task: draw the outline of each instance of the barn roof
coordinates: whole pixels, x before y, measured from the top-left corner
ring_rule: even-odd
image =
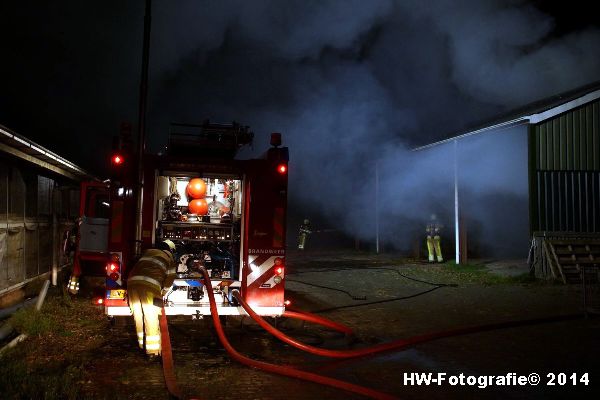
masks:
[[[445,139],[429,144],[415,148],[415,151],[421,150],[470,136],[498,129],[504,129],[519,125],[528,124],[536,124],[596,100],[600,98],[600,81],[570,91],[552,96],[542,100],[531,103],[517,109],[512,110],[505,114],[497,117],[490,121],[480,124],[469,130],[456,133]]]
[[[73,179],[78,181],[92,178],[92,175],[76,165],[53,152],[5,127],[0,124],[0,151],[8,154],[68,178]]]

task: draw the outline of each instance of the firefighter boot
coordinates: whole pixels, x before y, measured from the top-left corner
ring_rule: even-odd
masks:
[[[433,239],[433,243],[435,248],[435,250],[437,257],[437,261],[439,262],[443,262],[443,258],[441,250],[440,236],[436,235]]]
[[[433,239],[429,234],[427,237],[428,261],[430,262],[434,262],[434,244]]]

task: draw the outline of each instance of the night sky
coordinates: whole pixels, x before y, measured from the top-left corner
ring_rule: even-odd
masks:
[[[271,132],[279,130],[290,149],[291,195],[299,200],[328,199],[318,204],[326,206],[334,194],[345,197],[354,183],[340,177],[362,175],[354,169],[378,153],[407,149],[438,140],[526,104],[600,80],[600,19],[589,1],[558,2],[497,0],[313,1],[179,1],[153,0],[148,109],[148,150],[157,151],[165,144],[170,122],[235,121],[251,126],[257,137],[254,152],[263,152]],[[3,1],[0,6],[0,83],[0,123],[100,176],[104,174],[112,136],[118,134],[121,122],[136,123],[142,46],[144,1],[87,1],[67,0],[53,2],[31,1]],[[325,181],[328,188],[322,193],[313,193]]]

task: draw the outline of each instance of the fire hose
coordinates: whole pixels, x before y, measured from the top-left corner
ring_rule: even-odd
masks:
[[[582,318],[582,314],[573,314],[533,319],[503,322],[455,329],[414,336],[407,339],[401,339],[361,349],[347,350],[332,350],[320,348],[305,344],[294,339],[272,326],[253,310],[242,298],[237,290],[233,290],[232,294],[253,320],[270,333],[282,341],[299,349],[321,356],[336,358],[349,358],[367,356],[386,351],[398,350],[422,343],[438,339],[467,334],[507,328],[568,320]]]
[[[162,359],[163,373],[167,389],[171,395],[179,399],[182,398],[181,392],[177,384],[174,369],[174,365],[169,331],[168,330],[168,325],[164,307],[164,305],[161,309],[160,321],[159,321],[161,336],[161,344],[162,352],[161,350]]]
[[[284,310],[283,317],[298,319],[318,324],[332,329],[338,331],[347,335],[352,335],[354,330],[344,325],[330,320],[308,312],[296,310]],[[239,295],[235,298],[239,300]]]
[[[396,399],[393,396],[368,388],[347,382],[304,371],[293,368],[260,361],[254,360],[239,353],[231,346],[224,332],[220,320],[209,274],[203,266],[199,270],[203,275],[210,304],[210,309],[216,332],[222,344],[233,359],[243,364],[269,372],[325,385],[352,392],[376,399]]]
[[[582,314],[573,314],[487,324],[430,333],[411,337],[360,349],[346,350],[334,350],[319,348],[300,342],[288,336],[271,325],[260,316],[247,304],[238,291],[234,290],[232,294],[250,317],[258,323],[264,329],[282,341],[302,350],[321,356],[336,358],[352,358],[368,356],[387,351],[399,350],[422,343],[444,338],[468,334],[515,327],[570,320],[582,318]],[[210,305],[211,316],[219,339],[232,358],[243,364],[269,372],[313,382],[349,391],[377,399],[393,399],[393,396],[361,386],[289,367],[254,360],[239,353],[233,348],[226,337],[220,321],[209,273],[202,267],[199,271],[203,274]],[[169,392],[177,397],[181,397],[180,392],[176,386],[170,342],[168,335],[166,316],[163,309],[161,317],[161,332],[163,336],[163,367]],[[350,335],[353,331],[344,325],[310,313],[285,310],[283,317],[295,318],[319,324]]]

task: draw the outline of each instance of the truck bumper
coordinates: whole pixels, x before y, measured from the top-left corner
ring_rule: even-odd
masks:
[[[208,305],[172,305],[170,306],[165,306],[165,311],[166,315],[187,315],[192,316],[200,314],[201,315],[211,315],[210,308]],[[253,310],[258,314],[262,316],[280,316],[285,312],[285,307],[254,307]],[[129,307],[117,306],[109,306],[104,309],[107,316],[128,316],[132,315]],[[228,306],[218,306],[217,308],[219,315],[240,315],[244,316],[248,315],[242,307]]]

